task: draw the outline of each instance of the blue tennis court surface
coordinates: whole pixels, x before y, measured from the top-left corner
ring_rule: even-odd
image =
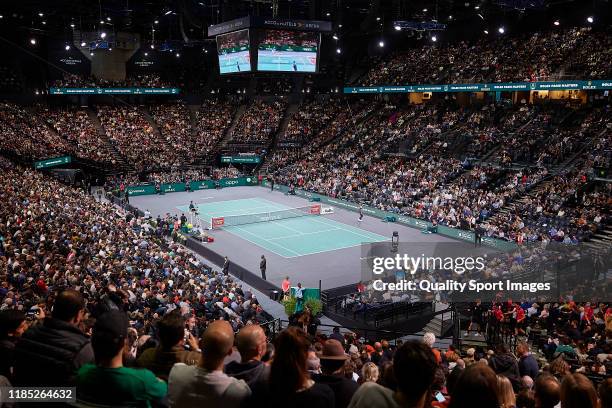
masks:
[[[298,52],[280,51],[258,50],[258,51],[258,70],[265,71],[296,72],[315,72],[317,64],[317,52]]]
[[[308,216],[248,224],[222,227],[223,229],[282,257],[289,258],[330,251],[357,246],[363,243],[387,241],[389,238],[355,227],[329,219],[322,215]],[[197,204],[200,218],[209,224],[211,218],[260,213],[290,209],[290,207],[259,198],[250,198],[201,204]],[[183,212],[188,211],[188,205],[176,207]]]

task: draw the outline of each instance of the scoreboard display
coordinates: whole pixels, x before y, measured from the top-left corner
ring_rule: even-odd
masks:
[[[332,33],[332,24],[328,21],[306,20],[294,20],[253,16],[248,16],[208,26],[208,36],[216,38],[220,74],[260,72],[307,73],[316,73],[319,69],[319,63],[321,40],[321,33]]]
[[[320,40],[320,34],[315,32],[306,32],[279,30],[265,30],[258,46],[258,60],[257,67],[258,71],[295,72],[304,72],[313,73],[317,71],[317,66],[318,52]]]
[[[219,65],[221,74],[245,72],[251,72],[249,29],[238,31],[220,35],[216,37]]]

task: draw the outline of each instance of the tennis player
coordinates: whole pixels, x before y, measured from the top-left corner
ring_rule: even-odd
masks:
[[[362,222],[363,218],[363,205],[360,205],[359,210],[359,216],[358,221],[361,222]]]

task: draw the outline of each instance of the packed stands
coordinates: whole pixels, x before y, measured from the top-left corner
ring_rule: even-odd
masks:
[[[195,113],[196,117],[196,123],[194,129],[198,142],[198,148],[205,153],[211,153],[224,136],[234,117],[236,110],[236,105],[230,102],[218,99],[204,100],[204,102]]]
[[[69,141],[77,146],[76,151],[79,157],[88,159],[96,162],[110,164],[116,164],[116,159],[115,154],[110,146],[108,141],[102,138],[90,120],[87,111],[76,109],[53,109],[45,108],[38,113],[55,129],[58,134],[64,137]]]
[[[230,143],[239,144],[243,144],[268,145],[278,128],[286,108],[286,104],[282,101],[267,102],[259,101],[254,101],[248,108],[239,120],[238,124],[234,130]]]
[[[2,137],[0,139],[0,149],[14,153],[25,158],[34,159],[41,159],[75,152],[76,148],[55,131],[39,116],[19,105],[8,103],[2,103],[0,106],[0,124]]]
[[[183,157],[175,150],[176,146],[168,145],[162,135],[149,122],[138,108],[132,107],[122,107],[100,106],[98,110],[98,117],[108,137],[114,145],[119,153],[125,156],[136,170],[140,171],[158,168],[166,168],[180,163]]]
[[[596,79],[610,76],[610,65],[606,61],[607,51],[593,52],[596,47],[604,46],[610,37],[608,33],[592,33],[589,28],[572,28],[564,30],[532,33],[523,35],[499,37],[495,39],[483,38],[474,42],[463,41],[446,45],[429,45],[394,54],[376,64],[358,83],[363,86],[416,84],[423,83],[471,83],[537,81],[545,81],[554,79],[560,74],[559,70],[570,61],[581,61],[570,64],[571,69],[564,73],[566,77],[572,74],[580,78]]]

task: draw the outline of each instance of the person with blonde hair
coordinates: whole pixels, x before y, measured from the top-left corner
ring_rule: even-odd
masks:
[[[516,398],[511,381],[505,376],[498,375],[497,378],[498,388],[498,392],[499,404],[500,408],[516,408]]]
[[[368,362],[363,365],[361,372],[361,382],[364,383],[368,382],[372,382],[377,383],[379,376],[379,370],[377,365],[371,362]]]

